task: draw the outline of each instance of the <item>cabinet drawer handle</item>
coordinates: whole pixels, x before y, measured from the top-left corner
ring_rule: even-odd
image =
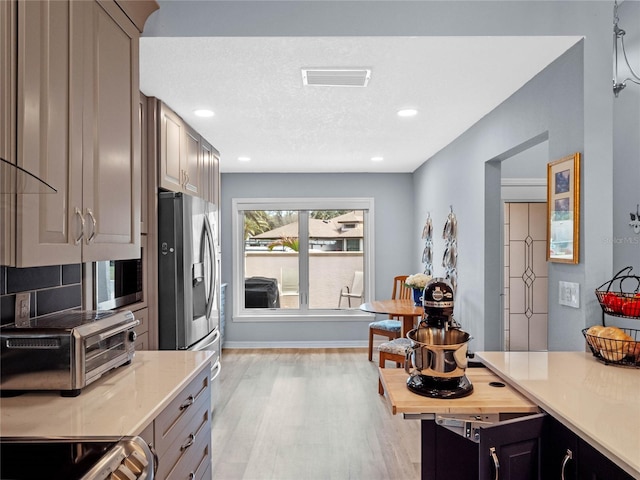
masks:
[[[82,214],[81,210],[77,207],[75,207],[75,213],[78,217],[80,219],[81,227],[80,235],[75,239],[75,244],[78,245],[81,241],[84,236],[85,222],[84,217]]]
[[[189,479],[191,480],[196,478],[195,475],[195,473],[194,472],[190,472],[189,475]]]
[[[183,451],[187,449],[194,444],[195,436],[194,434],[189,434],[189,438],[188,442],[180,447],[180,450]]]
[[[92,242],[95,236],[97,223],[96,219],[91,209],[87,208],[87,213],[90,217],[92,222],[92,230],[91,235],[87,238],[86,243],[89,244]]]
[[[573,459],[572,451],[569,449],[567,449],[567,452],[563,459],[562,463],[561,472],[561,480],[565,480],[565,472],[566,466],[569,460]]]
[[[490,447],[490,454],[492,458],[494,465],[495,473],[494,480],[498,480],[499,478],[499,472],[500,466],[498,458],[496,454],[496,450],[495,447]]]
[[[181,411],[186,409],[193,405],[194,401],[194,396],[190,394],[186,402],[181,405],[180,406],[179,408]]]

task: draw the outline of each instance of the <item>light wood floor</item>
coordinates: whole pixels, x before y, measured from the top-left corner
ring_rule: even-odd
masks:
[[[363,480],[414,480],[420,478],[420,426],[418,420],[406,420],[400,415],[392,415],[385,399],[377,394],[377,355],[372,363],[368,361],[366,349],[262,349],[258,350],[223,350],[220,392],[212,421],[213,480],[267,479],[280,480],[346,479]]]

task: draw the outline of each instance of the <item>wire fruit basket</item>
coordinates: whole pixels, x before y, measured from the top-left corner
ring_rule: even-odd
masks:
[[[621,365],[640,368],[640,330],[624,328],[599,326],[599,325],[583,329],[582,332],[590,349],[594,356],[606,364]],[[610,333],[614,329],[619,331],[616,338],[607,338],[607,334],[602,331],[608,329]],[[598,332],[603,332],[603,335],[599,335]],[[625,336],[620,332],[624,332]]]
[[[594,291],[604,314],[620,317],[640,319],[640,276],[630,274],[633,268],[630,266],[624,268],[611,279],[603,284]]]
[[[609,316],[636,319],[640,319],[640,276],[632,275],[632,267],[628,266],[616,273],[612,279],[604,283],[596,289],[595,293],[602,310],[602,324],[583,329],[582,332],[589,348],[595,357],[606,364],[621,365],[640,368],[640,330],[605,325],[605,314]]]

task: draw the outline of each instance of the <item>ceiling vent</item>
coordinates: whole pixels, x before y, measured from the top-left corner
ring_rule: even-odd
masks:
[[[371,69],[363,68],[306,68],[301,69],[303,85],[314,86],[343,87],[366,87],[371,77]]]

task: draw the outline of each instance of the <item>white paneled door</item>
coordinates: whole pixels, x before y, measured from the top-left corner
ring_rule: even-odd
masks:
[[[548,313],[548,281],[546,255],[546,203],[504,203],[504,300],[504,309],[505,351],[547,351]]]

